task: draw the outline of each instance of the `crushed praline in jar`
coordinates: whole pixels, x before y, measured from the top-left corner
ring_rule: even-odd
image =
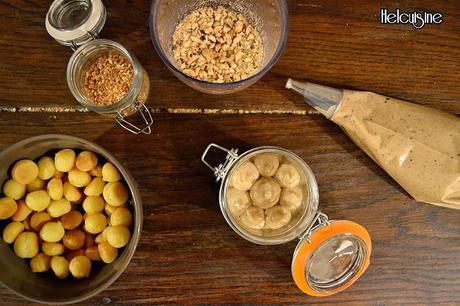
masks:
[[[108,53],[99,57],[88,69],[85,74],[84,86],[86,91],[87,97],[90,102],[96,105],[104,106],[111,105],[123,98],[131,87],[134,77],[133,67],[127,58],[121,55],[112,53]]]
[[[244,16],[226,8],[220,6],[217,8],[207,7],[194,11],[185,17],[176,28],[173,37],[173,50],[176,63],[179,69],[190,77],[213,83],[227,83],[243,80],[255,74],[261,64],[263,57],[263,45],[260,33],[249,22]]]

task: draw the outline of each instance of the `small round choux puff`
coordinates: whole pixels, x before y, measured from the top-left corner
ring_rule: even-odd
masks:
[[[268,177],[263,177],[256,182],[251,188],[249,193],[252,200],[255,206],[262,208],[268,208],[272,207],[277,204],[280,198],[281,188],[277,181],[272,178]]]
[[[265,226],[265,221],[264,210],[260,208],[255,206],[252,206],[246,210],[240,217],[240,220],[242,224],[250,228],[255,229],[261,229]]]
[[[285,188],[290,188],[298,186],[300,182],[300,175],[298,171],[294,165],[285,163],[281,165],[274,176],[281,186]]]
[[[230,180],[230,184],[235,188],[239,190],[245,191],[249,190],[259,177],[260,175],[255,165],[250,161],[246,161],[237,168],[234,172]]]
[[[297,187],[289,188],[283,188],[281,192],[280,199],[280,205],[289,208],[292,212],[296,210],[301,207],[303,198],[303,194],[302,190],[298,185]]]
[[[261,153],[263,154],[258,154],[254,159],[254,163],[256,166],[260,174],[263,176],[271,177],[275,174],[279,166],[279,162],[280,160],[278,156],[278,155],[270,153]]]
[[[291,211],[287,208],[283,206],[278,205],[268,209],[265,211],[266,215],[266,226],[271,229],[278,229],[288,224],[291,219]]]
[[[0,220],[5,219],[7,219],[14,215],[17,210],[17,204],[15,200],[11,198],[7,197],[2,197],[4,198],[0,198]]]
[[[251,205],[251,200],[248,192],[246,191],[239,190],[235,188],[231,187],[230,186],[227,192],[227,201],[228,207],[230,212],[233,216],[238,217],[244,213]]]
[[[12,179],[21,184],[26,185],[34,181],[38,176],[38,166],[31,160],[27,159],[23,159],[15,163],[15,164],[12,169],[11,173]]]

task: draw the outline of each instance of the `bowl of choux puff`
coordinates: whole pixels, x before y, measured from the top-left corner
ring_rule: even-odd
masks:
[[[135,181],[126,169],[107,151],[95,143],[77,137],[56,134],[33,136],[12,145],[0,153],[0,183],[2,187],[0,195],[0,228],[2,235],[0,242],[0,282],[15,293],[31,301],[47,304],[68,304],[83,301],[103,291],[121,275],[130,262],[139,241],[143,219],[141,198]]]

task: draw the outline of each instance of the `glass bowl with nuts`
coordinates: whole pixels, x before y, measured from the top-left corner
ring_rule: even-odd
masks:
[[[210,94],[227,94],[239,91],[253,84],[269,71],[280,57],[286,44],[288,29],[288,12],[286,0],[275,0],[271,1],[257,0],[250,1],[246,0],[228,1],[204,0],[200,1],[186,0],[169,1],[165,0],[153,0],[150,19],[151,36],[154,46],[161,59],[174,75],[186,84],[195,89]]]
[[[311,169],[304,160],[290,151],[277,147],[257,147],[238,155],[238,149],[229,150],[216,144],[210,144],[204,152],[201,159],[213,172],[220,184],[219,202],[222,213],[227,222],[234,231],[243,238],[256,244],[265,245],[276,245],[299,239],[297,246],[294,251],[291,268],[293,279],[300,290],[309,295],[316,296],[328,296],[346,289],[362,275],[369,265],[372,246],[370,236],[366,229],[357,223],[345,220],[329,220],[327,216],[319,210],[319,194],[317,182]],[[218,149],[226,153],[225,162],[214,168],[208,161],[210,151]]]
[[[0,181],[2,188],[0,196],[0,228],[2,235],[0,242],[0,282],[17,294],[31,301],[49,304],[66,304],[79,302],[94,296],[106,288],[121,275],[131,260],[138,243],[142,226],[142,205],[140,195],[133,178],[121,164],[107,151],[94,143],[75,137],[64,135],[42,135],[20,141],[0,153]]]

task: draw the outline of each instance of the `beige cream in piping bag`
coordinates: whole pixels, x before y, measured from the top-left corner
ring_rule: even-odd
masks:
[[[293,90],[302,95],[307,103],[342,128],[345,133],[368,155],[408,192],[415,200],[451,208],[460,209],[460,118],[450,114],[427,107],[369,92],[342,90],[306,82],[300,82],[289,79],[285,87]]]

